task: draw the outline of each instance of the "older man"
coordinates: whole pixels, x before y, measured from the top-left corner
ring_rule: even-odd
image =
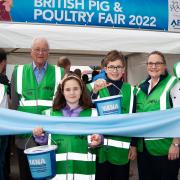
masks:
[[[35,38],[32,43],[31,50],[31,56],[33,61],[31,64],[21,65],[16,66],[13,73],[12,80],[12,87],[11,91],[12,99],[12,103],[13,109],[17,109],[19,111],[28,112],[30,113],[41,114],[42,111],[47,109],[52,106],[52,101],[56,91],[58,85],[60,81],[64,75],[64,69],[53,65],[48,64],[47,60],[49,53],[49,44],[45,38]],[[36,146],[36,145],[32,137],[28,142],[28,138],[31,136],[29,134],[20,135],[15,137],[15,143],[17,148],[17,152],[19,164],[20,174],[20,180],[28,180],[32,179],[29,168],[28,164],[27,159],[23,152],[25,148],[30,147]]]

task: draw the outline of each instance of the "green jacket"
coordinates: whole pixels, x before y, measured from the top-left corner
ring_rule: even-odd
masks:
[[[52,139],[50,143],[55,145],[55,141],[58,147],[58,148],[56,152],[56,173],[57,173],[56,177],[60,179],[64,177],[69,177],[66,179],[72,179],[76,180],[83,179],[95,179],[95,166],[96,156],[90,151],[92,150],[88,148],[88,140],[87,136],[79,135],[68,135],[52,134],[50,139]],[[80,117],[93,116],[97,116],[97,111],[94,109],[85,109],[87,110],[82,110],[80,113]],[[62,112],[60,111],[54,111],[51,109],[45,111],[45,114],[51,116],[63,116]]]
[[[128,163],[128,156],[130,145],[131,138],[129,137],[124,137],[112,136],[106,135],[108,136],[104,136],[104,145],[100,148],[98,150],[97,154],[99,163],[103,163],[103,162],[107,161],[113,164],[118,165],[123,165]],[[134,89],[131,85],[127,83],[123,83],[122,87],[121,88],[121,93],[122,97],[121,102],[122,113],[132,113],[133,107],[134,98],[134,94],[133,93]],[[110,96],[109,92],[107,88],[104,88],[100,90],[99,93],[100,98]]]
[[[170,91],[177,81],[177,78],[173,77],[175,76],[167,75],[164,79],[160,81],[152,92],[148,95],[139,88],[137,91],[136,99],[137,105],[136,111],[139,112],[146,112],[160,110],[165,110],[171,108],[170,99]],[[169,150],[169,148],[172,142],[172,138],[145,138],[145,145],[149,153],[155,156],[160,156],[167,155]],[[139,151],[142,151],[142,141],[139,145]]]

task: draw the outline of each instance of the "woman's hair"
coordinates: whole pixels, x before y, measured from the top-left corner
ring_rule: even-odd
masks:
[[[148,55],[148,59],[151,55],[159,55],[161,58],[164,64],[166,65],[166,63],[165,56],[163,55],[164,54],[159,51],[154,51],[152,52]]]
[[[120,60],[122,63],[124,67],[125,65],[125,57],[122,53],[122,52],[115,50],[110,51],[107,55],[106,55],[104,59],[104,64],[106,68],[109,62],[112,62],[118,60]]]
[[[53,110],[59,110],[65,107],[66,105],[66,101],[64,95],[64,87],[66,82],[70,80],[74,80],[77,81],[80,87],[82,92],[79,100],[79,105],[84,109],[91,108],[92,106],[92,104],[90,96],[87,92],[87,91],[86,87],[84,83],[79,77],[79,76],[74,73],[70,72],[71,73],[66,74],[62,81],[58,86],[54,101],[53,102]]]

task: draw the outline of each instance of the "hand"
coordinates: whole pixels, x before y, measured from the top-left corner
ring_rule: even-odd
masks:
[[[37,127],[33,129],[33,135],[36,136],[44,136],[44,131],[42,127]]]
[[[98,146],[102,143],[102,139],[103,140],[101,135],[97,134],[93,134],[92,136],[91,134],[91,143],[88,145],[92,148],[94,148]]]
[[[178,146],[174,146],[172,143],[169,149],[168,158],[170,160],[175,160],[179,158],[179,147]]]
[[[128,159],[131,160],[135,160],[137,156],[137,151],[135,146],[131,146],[129,150]]]
[[[103,79],[99,79],[95,81],[94,86],[93,92],[96,93],[103,88],[108,86],[112,84],[105,82],[107,81]]]

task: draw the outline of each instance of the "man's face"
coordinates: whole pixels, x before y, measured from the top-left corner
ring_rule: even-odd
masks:
[[[8,61],[4,60],[0,63],[0,73],[4,74],[5,76],[6,72],[6,66],[7,62]]]
[[[48,45],[46,41],[38,40],[37,39],[32,47],[31,52],[32,59],[33,59],[35,64],[37,65],[35,66],[40,66],[40,67],[44,65],[44,64],[48,58],[49,54],[49,49]]]

